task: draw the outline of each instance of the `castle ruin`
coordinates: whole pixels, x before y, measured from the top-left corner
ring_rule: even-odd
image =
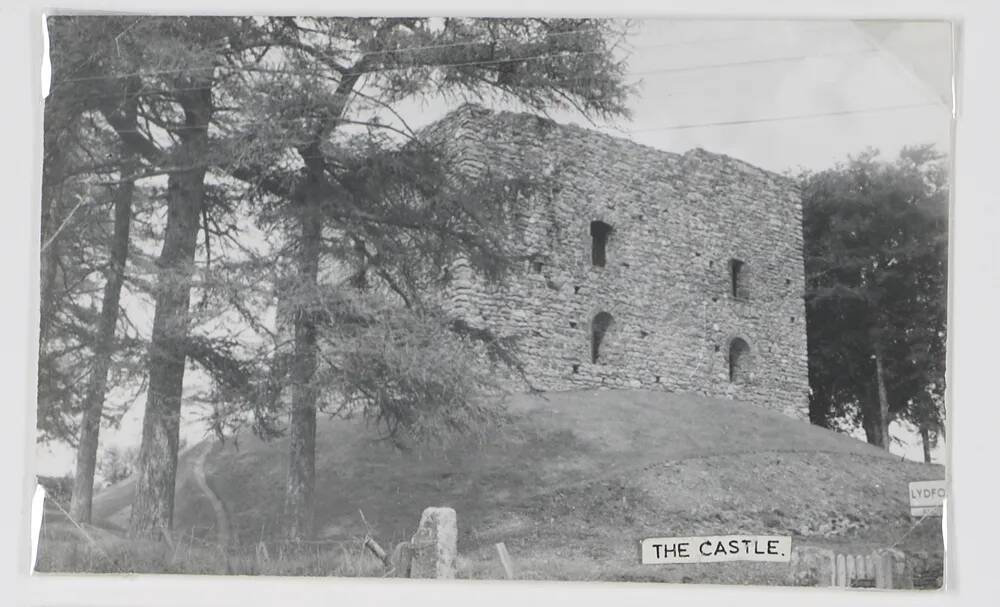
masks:
[[[561,125],[535,115],[492,111],[469,103],[427,129],[435,137],[444,137],[466,170],[515,175],[529,167],[555,176],[551,191],[533,198],[512,225],[511,240],[526,261],[503,285],[488,285],[459,264],[445,300],[452,313],[474,326],[489,328],[499,335],[516,337],[530,383],[547,391],[597,387],[659,389],[746,401],[804,419],[808,412],[801,196],[792,180],[732,158],[698,149],[678,155],[572,125]]]

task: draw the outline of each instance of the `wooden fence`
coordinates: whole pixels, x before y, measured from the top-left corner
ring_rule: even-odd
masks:
[[[899,556],[889,551],[875,551],[868,554],[836,554],[834,564],[831,585],[838,587],[859,587],[888,589],[905,587],[904,580],[899,577],[905,573],[905,562],[897,563]]]
[[[803,546],[794,548],[790,565],[790,576],[789,583],[799,585],[810,585],[852,588],[908,589],[913,587],[913,581],[906,557],[901,551],[890,549],[880,549],[865,553],[841,553],[829,549]]]

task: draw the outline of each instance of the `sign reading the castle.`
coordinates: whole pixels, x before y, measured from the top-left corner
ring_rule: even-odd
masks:
[[[912,517],[935,516],[941,516],[943,511],[943,505],[947,495],[945,480],[936,480],[934,481],[921,481],[909,483],[910,512]]]
[[[644,539],[641,543],[642,564],[706,563],[740,561],[789,562],[791,554],[791,536],[780,536],[730,535],[726,536],[712,536]]]

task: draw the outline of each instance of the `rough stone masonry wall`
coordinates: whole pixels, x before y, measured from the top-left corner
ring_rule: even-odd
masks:
[[[468,104],[427,129],[432,137],[445,137],[465,170],[514,176],[532,172],[550,175],[556,185],[534,196],[507,232],[512,247],[531,258],[503,286],[486,285],[465,267],[457,266],[446,299],[453,312],[474,326],[489,327],[501,335],[515,335],[532,384],[546,390],[559,390],[587,387],[628,387],[696,393],[747,401],[800,418],[807,418],[807,375],[801,199],[791,181],[738,160],[697,149],[680,156],[574,126],[561,125],[529,114],[497,113]],[[605,268],[592,264],[590,222],[596,220],[612,225]],[[736,337],[750,345],[744,381],[729,381],[729,346]],[[603,342],[597,364],[591,363],[591,321],[601,310],[613,314],[613,322]],[[730,259],[744,261],[748,288],[746,299],[732,296]]]

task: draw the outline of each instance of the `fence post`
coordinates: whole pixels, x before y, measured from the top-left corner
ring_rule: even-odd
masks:
[[[411,575],[411,566],[413,551],[411,543],[408,541],[398,543],[390,558],[393,576],[400,578],[409,578]]]
[[[876,588],[889,588],[886,576],[885,556],[875,551],[874,556],[875,582]]]
[[[514,579],[514,574],[512,562],[509,554],[504,543],[500,542],[495,545],[500,559],[505,572],[506,579],[510,580]]]
[[[886,552],[883,554],[883,558],[885,573],[885,578],[886,588],[891,589],[896,587],[895,580],[896,576],[894,559],[891,553]]]
[[[887,551],[892,563],[892,580],[893,588],[902,589],[912,589],[913,585],[912,572],[910,568],[905,553],[895,549],[891,549]]]

